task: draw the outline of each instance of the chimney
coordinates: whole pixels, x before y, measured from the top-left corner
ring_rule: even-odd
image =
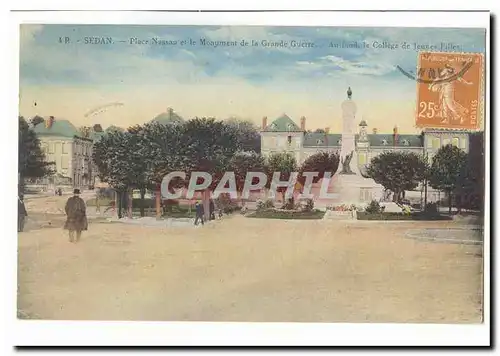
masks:
[[[394,126],[393,131],[393,141],[395,147],[397,145],[398,135],[398,130],[397,126]]]
[[[302,131],[306,131],[306,119],[303,115],[300,120],[300,128]]]
[[[372,132],[374,133],[372,134],[377,134],[378,133],[378,129],[377,128],[373,128]]]
[[[266,129],[267,125],[267,116],[264,116],[262,119],[262,131],[264,131]]]
[[[45,125],[47,129],[50,129],[52,127],[55,120],[54,116],[50,116],[49,118],[45,120]]]

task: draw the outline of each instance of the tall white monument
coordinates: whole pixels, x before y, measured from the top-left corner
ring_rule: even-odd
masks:
[[[347,92],[348,98],[341,104],[343,125],[341,143],[341,151],[340,155],[341,163],[339,164],[340,174],[359,174],[359,170],[357,170],[357,161],[355,137],[356,131],[355,119],[357,108],[356,104],[352,99],[352,91],[350,87]]]
[[[334,203],[363,205],[374,199],[378,200],[382,194],[383,188],[370,178],[366,178],[361,175],[359,167],[355,141],[356,129],[356,115],[357,107],[355,103],[352,99],[352,91],[350,87],[347,92],[347,99],[341,103],[343,125],[339,168],[333,178],[332,183],[333,192],[338,195]]]

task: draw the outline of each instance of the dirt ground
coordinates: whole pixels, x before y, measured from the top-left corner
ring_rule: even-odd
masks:
[[[19,234],[18,285],[18,315],[23,318],[94,320],[306,322],[410,322],[481,323],[482,281],[482,247],[419,241],[403,237],[406,231],[415,228],[452,226],[453,222],[358,223],[334,221],[290,221],[250,219],[237,215],[199,228],[156,228],[91,220],[89,228],[79,244],[70,244],[62,227],[62,217],[53,216],[51,225],[37,226]],[[38,214],[32,203],[33,214]]]

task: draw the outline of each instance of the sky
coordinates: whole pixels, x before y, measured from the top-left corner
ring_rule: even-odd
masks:
[[[269,122],[285,113],[297,123],[305,116],[307,129],[330,127],[330,132],[341,132],[341,103],[347,98],[346,91],[350,86],[358,109],[356,119],[367,121],[370,131],[375,127],[380,132],[391,132],[395,125],[404,133],[420,132],[415,126],[416,82],[405,76],[397,69],[397,65],[408,71],[415,71],[418,51],[413,47],[454,43],[458,52],[485,52],[485,29],[318,27],[200,26],[104,25],[46,25],[22,24],[20,32],[20,115],[27,117],[37,115],[68,119],[77,126],[99,123],[104,127],[112,125],[124,127],[147,122],[170,107],[184,118],[205,117],[249,119],[260,125],[265,115]],[[112,38],[112,44],[85,44],[89,37]],[[268,47],[265,42],[279,43],[286,42],[288,47]],[[215,45],[218,41],[237,41],[235,46]],[[113,103],[97,114],[87,115],[98,108]],[[304,44],[309,47],[291,47],[292,43]],[[152,38],[160,39],[162,44],[153,43]],[[355,43],[360,48],[344,48]],[[400,48],[406,42],[409,48]]]

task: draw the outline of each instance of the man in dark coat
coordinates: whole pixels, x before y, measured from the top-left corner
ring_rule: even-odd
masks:
[[[72,242],[78,242],[80,239],[82,231],[87,231],[88,225],[86,214],[86,208],[85,203],[83,199],[79,197],[80,191],[79,189],[74,189],[74,196],[68,199],[65,208],[67,219],[64,226],[64,229],[69,230],[69,241]],[[76,241],[75,240],[75,231],[76,233]]]
[[[211,220],[215,220],[215,205],[213,199],[210,199],[209,204],[209,219]]]
[[[22,232],[24,228],[25,223],[25,219],[28,214],[27,213],[23,199],[23,195],[22,194],[18,196],[18,232]]]
[[[204,225],[204,210],[203,206],[200,202],[196,202],[195,207],[196,215],[194,223],[195,226],[196,224],[197,226],[199,218],[201,220],[201,224]]]

